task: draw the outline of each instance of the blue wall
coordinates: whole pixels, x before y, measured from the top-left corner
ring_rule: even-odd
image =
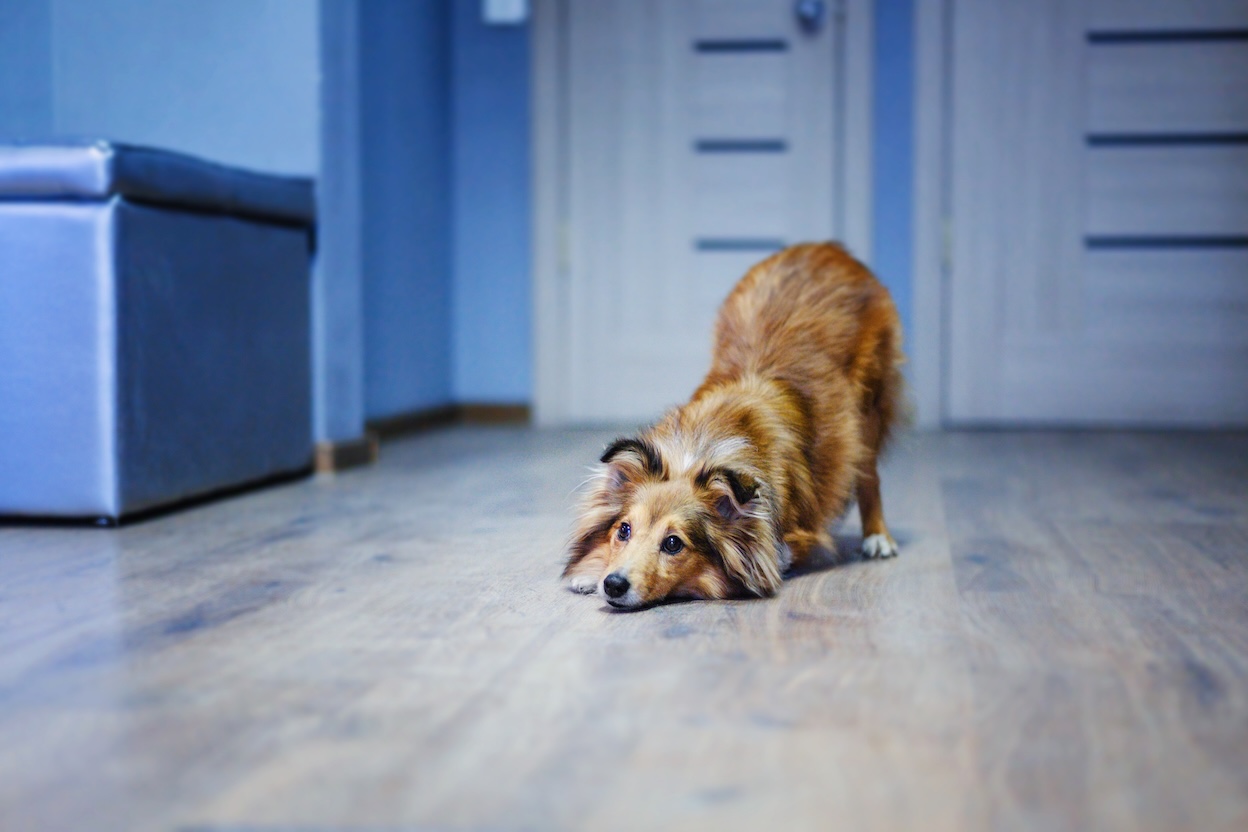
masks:
[[[361,117],[365,371],[366,414],[372,419],[445,405],[452,401],[451,135],[450,12],[448,3],[366,3],[361,4]]]
[[[423,3],[362,3],[361,33],[366,413],[372,420],[452,403],[523,403],[531,399],[531,327],[528,27],[485,26],[480,20],[480,0],[449,0]]]
[[[52,129],[52,42],[51,11],[48,0],[0,0],[0,137],[37,137],[49,134]]]
[[[361,128],[360,10],[358,0],[320,0],[318,21],[320,78],[319,154],[321,159],[316,185],[318,230],[311,286],[312,301],[313,419],[316,440],[332,442],[357,440],[362,434],[366,417],[364,385],[363,244],[363,216]]]
[[[149,0],[18,0],[17,8],[50,20],[50,83],[39,89],[39,73],[28,95],[41,97],[51,107],[51,123],[25,137],[55,135],[102,137],[184,151],[221,162],[273,172],[312,175],[317,172],[319,140],[317,4],[306,0],[214,0],[210,2],[153,2]],[[2,0],[8,16],[10,0]]]
[[[873,173],[874,191],[873,220],[873,268],[892,293],[907,335],[911,332],[912,308],[913,141],[913,0],[876,0]]]
[[[500,403],[528,402],[532,394],[530,216],[529,30],[527,26],[486,26],[480,21],[480,0],[454,0],[452,98],[454,288],[454,395],[458,401]]]

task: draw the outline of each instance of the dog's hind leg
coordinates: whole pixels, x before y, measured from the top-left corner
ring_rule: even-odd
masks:
[[[858,481],[857,494],[863,532],[862,553],[865,558],[870,559],[878,557],[885,558],[896,556],[898,549],[886,526],[881,500],[879,480],[874,458],[869,464],[869,472],[864,472]]]
[[[881,413],[873,408],[867,415],[863,438],[867,447],[868,457],[860,472],[857,484],[857,498],[862,527],[863,538],[861,550],[863,557],[868,559],[892,557],[898,555],[898,547],[888,531],[885,521],[880,490],[880,482],[877,467],[877,459],[882,442],[882,432],[880,427]]]

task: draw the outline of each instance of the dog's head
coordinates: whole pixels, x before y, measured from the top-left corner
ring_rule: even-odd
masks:
[[[772,594],[780,583],[782,553],[772,491],[750,459],[746,442],[741,439],[695,442],[669,437],[644,437],[619,439],[608,447],[585,499],[572,542],[565,576],[576,575],[589,588],[588,580],[597,579],[597,591],[615,608],[636,608],[668,598],[716,598]]]

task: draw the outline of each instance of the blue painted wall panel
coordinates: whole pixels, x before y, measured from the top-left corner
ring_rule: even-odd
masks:
[[[913,141],[913,0],[876,0],[873,177],[874,183],[873,268],[892,293],[907,334],[911,331],[912,307]]]
[[[451,140],[450,9],[448,2],[361,4],[361,124],[363,207],[363,249],[366,413],[369,418],[381,418],[448,404],[452,396]]]
[[[453,26],[453,165],[454,175],[453,250],[455,279],[453,309],[454,331],[454,395],[458,401],[507,403],[530,401],[532,384],[530,244],[529,31],[527,26],[486,26],[480,21],[480,0],[455,0]]]
[[[321,0],[319,24],[321,80],[320,87],[319,151],[320,161],[316,190],[318,207],[317,248],[313,270],[312,332],[314,380],[313,417],[316,440],[323,442],[355,441],[363,434],[365,420],[363,283],[362,272],[362,206],[360,129],[359,0]]]
[[[49,0],[0,0],[0,139],[33,138],[50,135],[52,128],[52,45],[51,12]]]
[[[193,2],[160,2],[145,0],[50,0],[52,27],[53,126],[58,135],[100,137],[186,152],[219,162],[275,173],[315,175],[318,165],[318,4],[309,0],[217,0]]]

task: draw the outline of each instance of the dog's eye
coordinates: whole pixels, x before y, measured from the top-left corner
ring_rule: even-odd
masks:
[[[683,550],[684,544],[681,539],[674,535],[670,535],[663,540],[661,547],[665,553],[673,555],[678,553]]]
[[[617,536],[620,541],[628,541],[631,535],[631,527],[629,523],[626,522],[621,524],[617,533]]]

